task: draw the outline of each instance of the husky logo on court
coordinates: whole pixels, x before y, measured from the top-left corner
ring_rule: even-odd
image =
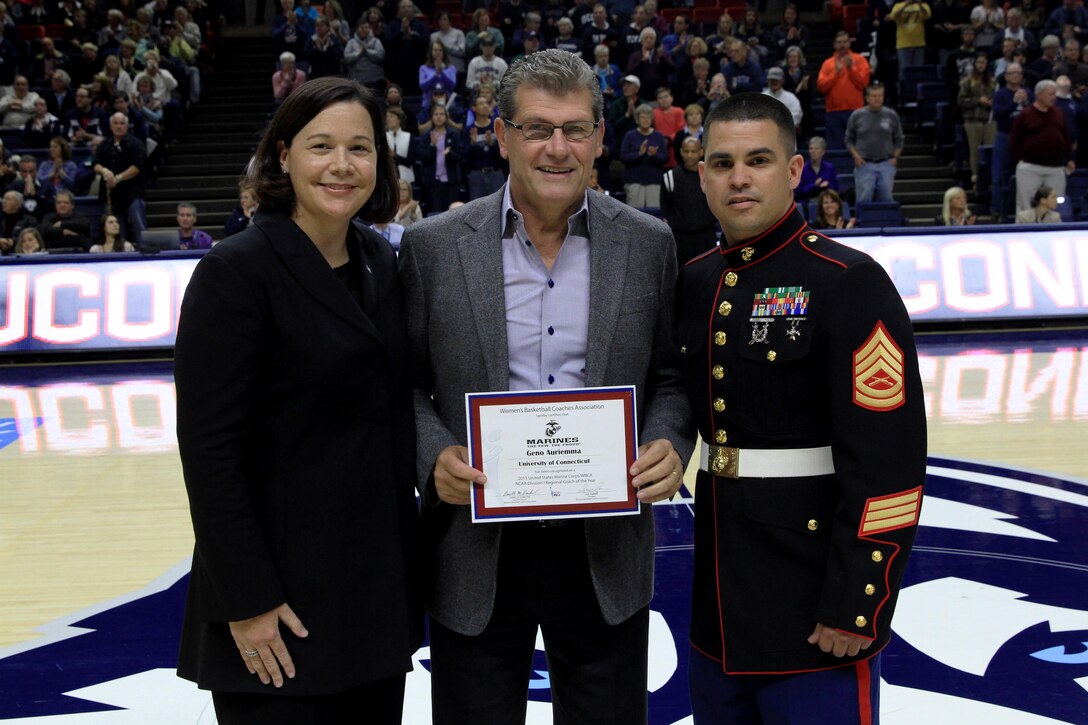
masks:
[[[1088,484],[972,463],[930,458],[919,532],[905,577],[893,623],[894,637],[883,663],[883,678],[889,686],[882,693],[884,711],[911,701],[912,718],[901,722],[952,722],[945,713],[956,712],[955,722],[1048,723],[1085,723],[1088,706],[1088,551],[1084,544],[1088,507]]]

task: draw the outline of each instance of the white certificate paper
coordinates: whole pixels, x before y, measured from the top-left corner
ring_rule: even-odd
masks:
[[[474,484],[471,498],[472,522],[495,522],[577,517],[628,515],[639,513],[639,505],[629,472],[637,454],[634,386],[466,394],[470,464],[487,475],[487,485]]]

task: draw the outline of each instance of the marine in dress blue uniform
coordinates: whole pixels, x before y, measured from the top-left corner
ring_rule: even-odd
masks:
[[[896,599],[920,514],[926,445],[924,404],[910,319],[887,273],[869,256],[838,243],[808,226],[791,200],[803,163],[792,145],[792,119],[751,93],[723,102],[706,120],[706,156],[700,170],[708,200],[724,231],[720,246],[689,262],[681,272],[677,287],[679,336],[687,393],[705,446],[696,489],[695,554],[692,627],[692,696],[696,723],[773,722],[869,723],[878,721],[879,652],[889,640]]]

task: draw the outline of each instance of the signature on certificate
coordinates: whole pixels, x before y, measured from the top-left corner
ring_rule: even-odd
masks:
[[[602,497],[600,486],[583,485],[581,489],[578,491],[584,499],[596,499]]]
[[[532,501],[537,499],[541,496],[539,489],[533,488],[526,489],[520,488],[515,488],[502,491],[502,498],[509,502],[515,502]]]

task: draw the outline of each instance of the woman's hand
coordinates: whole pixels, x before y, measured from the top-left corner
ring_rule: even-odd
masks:
[[[284,603],[275,609],[247,620],[229,623],[230,631],[249,674],[256,674],[264,685],[273,683],[276,688],[282,687],[284,673],[289,678],[295,678],[295,666],[280,634],[279,625],[281,621],[296,637],[305,638],[309,633],[288,605]]]

